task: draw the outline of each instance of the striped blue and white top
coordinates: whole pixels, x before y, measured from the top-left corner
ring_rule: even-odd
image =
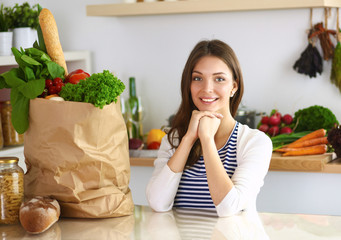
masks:
[[[210,195],[209,189],[208,187],[206,171],[203,156],[201,156],[199,160],[192,166],[184,170],[181,178],[174,202],[174,207],[193,208],[215,208],[215,206]],[[223,165],[229,177],[232,177],[237,166],[237,142],[238,122],[237,122],[227,142],[222,148],[217,151],[219,155]]]

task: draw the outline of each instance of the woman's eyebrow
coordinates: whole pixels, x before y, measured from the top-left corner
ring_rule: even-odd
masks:
[[[218,72],[211,74],[214,75],[219,75],[223,74],[224,75],[228,75],[224,72]],[[201,75],[203,74],[199,71],[195,70],[193,70],[192,75],[194,73],[201,74]]]
[[[216,72],[218,73],[213,73],[213,75],[219,75],[223,74],[224,75],[228,75],[224,72]]]
[[[201,74],[202,76],[202,73],[198,71],[194,70],[193,69],[192,75],[194,73]]]

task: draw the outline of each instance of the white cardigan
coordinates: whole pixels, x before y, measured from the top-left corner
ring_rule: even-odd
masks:
[[[259,192],[264,183],[264,178],[268,170],[272,153],[272,143],[269,137],[259,130],[251,129],[247,126],[239,123],[237,138],[237,167],[231,179],[234,184],[234,186],[220,203],[216,207],[217,213],[220,217],[233,215],[243,210],[251,209],[256,210],[256,199]],[[175,173],[168,167],[167,163],[176,150],[171,147],[166,135],[162,141],[157,158],[154,162],[154,171],[146,189],[146,194],[150,207],[157,212],[171,211],[182,173]]]

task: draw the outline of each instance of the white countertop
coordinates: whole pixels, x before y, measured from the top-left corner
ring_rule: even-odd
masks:
[[[107,239],[114,240],[118,239],[133,240],[145,239],[152,240],[200,239],[227,240],[247,239],[254,240],[262,239],[281,240],[291,240],[300,239],[308,240],[341,239],[341,216],[308,215],[294,214],[260,213],[250,213],[246,212],[232,217],[220,218],[216,217],[214,213],[206,211],[175,209],[172,211],[164,213],[157,213],[152,211],[149,207],[143,206],[135,206],[134,214],[130,216],[106,219],[84,219],[62,218],[44,233],[36,235],[31,235],[25,232],[20,224],[12,225],[1,225],[0,228],[2,239],[47,239],[59,240],[94,239],[98,240]]]

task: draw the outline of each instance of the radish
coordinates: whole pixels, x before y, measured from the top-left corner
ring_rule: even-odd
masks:
[[[285,114],[281,119],[283,123],[285,123],[287,125],[291,124],[293,120],[292,116],[289,114]]]
[[[280,119],[282,117],[281,113],[276,110],[276,112],[271,115],[275,115],[279,117]]]
[[[268,130],[268,134],[272,137],[275,136],[279,134],[280,130],[278,126],[273,126]]]
[[[261,124],[263,125],[260,125],[258,129],[263,132],[266,133],[267,133],[269,129],[269,125],[265,124]]]
[[[269,120],[269,124],[273,126],[277,126],[281,123],[281,119],[280,115],[279,115],[275,113],[276,114],[272,114],[274,115],[270,116]]]
[[[269,116],[263,116],[261,120],[261,123],[264,124],[268,124],[269,122]]]
[[[292,133],[292,129],[290,127],[286,126],[282,128],[281,127],[280,134],[288,134]]]

